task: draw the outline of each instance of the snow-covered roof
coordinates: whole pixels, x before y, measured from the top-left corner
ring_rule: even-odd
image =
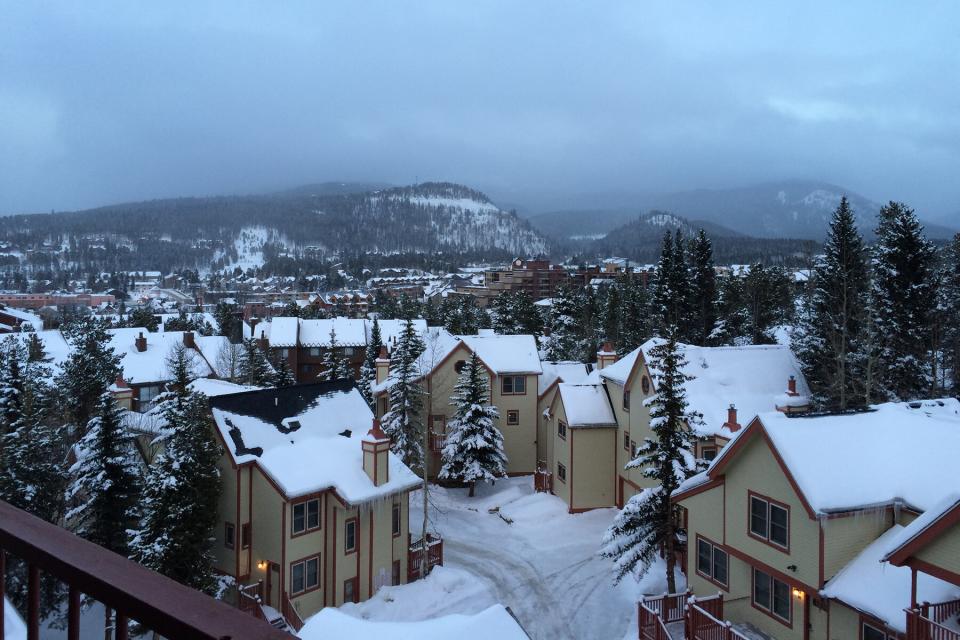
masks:
[[[538,379],[538,395],[542,395],[554,382],[558,380],[562,382],[577,384],[584,383],[590,373],[589,366],[578,361],[541,361],[542,374]]]
[[[212,378],[200,378],[188,384],[188,390],[201,393],[208,397],[216,397],[222,395],[258,390],[259,388],[254,386],[237,384],[229,381]]]
[[[789,347],[778,345],[758,345],[727,347],[702,347],[680,343],[678,347],[688,362],[682,372],[693,378],[685,383],[688,404],[690,408],[703,414],[703,424],[694,426],[694,431],[701,435],[723,435],[730,438],[733,434],[723,426],[727,419],[727,409],[732,403],[737,409],[741,424],[745,424],[744,419],[785,406],[802,406],[807,404],[810,392],[798,362]],[[613,364],[599,371],[600,377],[622,385],[626,383],[641,353],[649,367],[651,360],[649,351],[664,341],[654,337]],[[788,396],[786,392],[790,375],[796,379],[797,396]]]
[[[603,386],[599,384],[589,384],[583,385],[560,383],[558,387],[559,394],[562,400],[569,427],[597,427],[616,426],[617,424],[609,399]]]
[[[367,335],[366,330],[366,321],[362,319],[357,319],[339,317],[327,319],[300,319],[300,345],[307,347],[329,347],[331,330],[335,330],[337,344],[341,346],[366,346]],[[275,346],[273,342],[273,337],[271,334],[271,346]]]
[[[411,622],[378,622],[355,617],[331,607],[325,608],[307,620],[306,625],[297,633],[302,640],[325,640],[329,638],[389,638],[393,640],[448,640],[453,637],[462,640],[486,640],[493,637],[499,640],[528,640],[528,637],[510,613],[502,605],[496,604],[474,615],[454,614],[426,620]]]
[[[25,322],[30,323],[34,330],[39,330],[43,328],[43,320],[36,314],[20,309],[7,306],[0,308],[0,312],[4,313],[21,321],[21,323]]]
[[[389,482],[376,487],[363,470],[361,441],[372,423],[373,415],[362,396],[349,381],[337,381],[217,396],[209,399],[214,420],[231,456],[237,464],[255,462],[290,498],[331,488],[345,501],[356,504],[391,495],[417,485],[420,479],[394,454],[389,454]]]
[[[887,548],[884,552],[884,561],[897,552],[942,519],[949,513],[960,507],[960,492],[950,491],[938,503],[925,511],[917,518],[907,526],[896,536],[891,539]]]
[[[911,570],[907,567],[897,567],[883,561],[884,552],[893,540],[900,536],[906,528],[900,525],[894,525],[862,551],[830,580],[820,592],[824,597],[838,599],[848,605],[884,621],[887,625],[901,633],[906,633],[904,610],[911,605]],[[960,587],[918,571],[917,580],[917,601],[940,602],[956,599],[960,594]]]
[[[779,412],[759,414],[759,421],[738,432],[712,463],[706,473],[685,482],[679,491],[685,491],[715,476],[731,460],[738,448],[737,443],[755,432],[759,428],[765,431],[796,483],[810,509],[819,514],[869,508],[899,501],[919,512],[934,508],[956,487],[956,452],[960,450],[960,401],[951,398],[905,403],[889,403],[872,406],[870,411],[851,414],[791,418]]]
[[[535,339],[532,335],[500,335],[491,333],[476,335],[465,335],[459,337],[481,360],[497,374],[541,374],[542,370]]]
[[[381,339],[384,344],[391,345],[396,343],[405,329],[406,321],[401,319],[377,319],[381,334]],[[417,333],[423,335],[427,328],[427,324],[426,320],[420,319],[414,319],[412,322]],[[368,341],[373,327],[373,320],[364,321],[366,324],[366,338]]]

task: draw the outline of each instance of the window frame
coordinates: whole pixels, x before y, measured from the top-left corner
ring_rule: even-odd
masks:
[[[293,597],[298,597],[307,593],[320,589],[321,581],[321,574],[322,566],[320,562],[321,554],[316,554],[295,560],[290,563],[290,595]],[[295,576],[295,570],[297,566],[302,566],[302,571],[303,589],[299,591],[295,590],[294,582]],[[316,562],[316,583],[311,586],[308,582],[308,576],[309,574],[307,566],[310,562]]]
[[[249,549],[252,545],[252,527],[251,522],[246,522],[241,525],[240,538],[241,549]]]
[[[509,426],[514,426],[519,425],[519,410],[508,410],[506,424]]]
[[[352,577],[344,580],[343,587],[343,602],[346,603],[348,602],[359,603],[359,577]],[[347,597],[347,585],[350,585],[352,593],[352,599],[348,600]]]
[[[561,440],[566,440],[567,427],[566,423],[562,420],[557,420],[557,435]]]
[[[392,505],[391,520],[391,525],[392,537],[396,538],[401,535],[402,521],[402,505],[398,502],[394,502]]]
[[[234,523],[230,522],[224,522],[224,546],[228,549],[235,549],[236,543],[236,528]]]
[[[321,529],[322,523],[320,497],[308,498],[291,503],[291,538],[298,537]],[[299,506],[303,508],[303,529],[296,529],[296,510]],[[310,504],[316,503],[316,526],[310,526]]]
[[[791,585],[764,571],[755,567],[751,566],[751,595],[750,593],[751,604],[754,608],[787,627],[793,629],[793,590]],[[786,590],[786,598],[788,607],[787,612],[788,617],[784,618],[775,612],[775,607],[777,584],[783,585]],[[769,604],[769,608],[758,602],[756,597],[757,593],[757,578],[758,574],[765,577],[768,581]]]
[[[630,434],[628,430],[623,430],[623,449],[626,451],[630,451]]]
[[[697,534],[696,539],[696,550],[695,573],[711,583],[720,587],[725,591],[729,591],[729,558],[730,554],[717,543],[708,538]],[[716,554],[717,550],[725,556],[724,562],[725,566],[726,582],[722,581],[715,577],[716,559]],[[700,565],[700,545],[705,543],[709,548],[710,553],[709,560],[709,573],[702,572]]]
[[[309,349],[308,353],[309,357],[321,357],[321,354],[320,347],[309,347]]]
[[[501,388],[500,386],[501,395],[527,395],[526,384],[526,375],[503,375],[501,378]],[[522,391],[517,391],[517,386],[516,382],[521,380]],[[506,391],[507,381],[510,380],[510,390]]]
[[[624,389],[623,393],[622,404],[623,411],[629,413],[630,411],[630,399],[631,393],[629,389]]]
[[[747,528],[748,536],[784,553],[790,553],[791,536],[790,532],[791,510],[789,505],[753,491],[748,491]],[[773,520],[772,516],[773,508],[781,509],[786,515],[786,522],[784,527],[786,538],[786,544],[782,544],[771,537],[771,533],[773,529]],[[754,531],[754,513],[753,509],[754,501],[765,503],[765,533],[761,534]]]
[[[880,634],[882,640],[897,640],[897,636],[887,632],[887,626],[874,618],[861,614],[859,619],[858,640],[868,640],[864,632],[866,627]]]
[[[557,464],[557,476],[560,481],[566,484],[566,466],[562,463],[558,461]]]
[[[359,522],[357,516],[344,520],[344,555],[349,555],[357,552],[359,547],[359,542],[358,538],[359,534]],[[353,546],[348,548],[347,543],[349,538],[348,533],[352,525]]]

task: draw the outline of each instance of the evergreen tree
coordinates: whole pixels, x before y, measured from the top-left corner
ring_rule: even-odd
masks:
[[[28,351],[28,360],[31,362],[38,362],[47,360],[47,356],[44,343],[37,333],[31,333],[28,339],[27,345]]]
[[[417,359],[425,347],[423,340],[417,333],[412,321],[408,317],[391,359],[391,369],[389,377],[389,399],[390,409],[382,418],[383,430],[391,439],[391,450],[403,459],[406,464],[413,468],[420,468],[424,460],[424,450],[421,442],[422,416],[422,398],[423,392],[416,380],[420,373],[417,369]]]
[[[703,465],[692,456],[694,437],[689,426],[702,420],[700,415],[688,409],[684,384],[692,378],[682,372],[687,363],[677,343],[675,329],[670,327],[665,340],[650,350],[650,368],[656,392],[644,402],[650,408],[650,425],[655,438],[647,438],[626,468],[641,468],[644,476],[658,482],[656,486],[644,489],[629,500],[605,534],[602,542],[601,555],[614,559],[616,582],[639,567],[648,568],[661,548],[666,559],[668,592],[676,593],[674,572],[676,536],[679,513],[676,505],[671,502],[671,495],[685,479],[697,472]]]
[[[242,324],[240,320],[237,305],[221,302],[215,307],[214,314],[214,318],[218,327],[218,335],[225,336],[233,343],[239,343],[243,338]]]
[[[363,362],[360,372],[360,378],[358,382],[358,388],[368,404],[372,407],[374,402],[372,388],[376,381],[376,361],[379,357],[381,349],[383,345],[382,337],[378,319],[374,318],[370,336],[366,348]]]
[[[628,273],[619,280],[619,287],[623,292],[622,296],[623,300],[620,321],[620,340],[614,346],[621,357],[637,348],[652,336],[654,332],[654,315],[651,309],[651,296],[640,278]]]
[[[557,361],[564,360],[579,360],[584,352],[581,336],[580,320],[583,314],[583,297],[581,291],[568,283],[559,287],[551,309],[550,338],[547,348],[547,356],[549,360]]]
[[[323,365],[322,363],[323,370],[321,374],[323,380],[332,381],[352,377],[349,366],[342,353],[342,349],[336,339],[335,329],[331,326],[330,337],[330,343],[324,354]]]
[[[72,348],[57,379],[57,385],[61,393],[68,418],[78,430],[86,426],[102,394],[115,382],[121,371],[120,364],[122,356],[115,353],[110,345],[110,336],[105,322],[91,317],[87,317],[71,326],[64,332]]]
[[[270,365],[268,360],[255,339],[249,338],[243,341],[243,348],[238,366],[240,383],[260,387],[270,387],[274,380],[275,374]]]
[[[489,404],[489,394],[486,370],[474,352],[460,373],[450,404],[455,407],[454,416],[447,426],[447,438],[441,454],[442,464],[438,478],[466,483],[470,486],[469,496],[474,497],[475,486],[478,481],[492,481],[505,475],[506,459],[503,449],[503,437],[495,422],[499,416],[497,408]]]
[[[956,234],[944,254],[943,266],[941,274],[940,301],[939,310],[941,341],[943,377],[945,391],[956,397],[960,397],[960,234]]]
[[[272,382],[272,386],[278,388],[283,388],[293,386],[296,384],[295,374],[290,367],[287,359],[281,356],[276,356],[274,366],[274,374]]]
[[[678,332],[679,339],[689,342],[694,331],[694,321],[690,303],[691,287],[690,276],[686,260],[686,250],[681,231],[677,229],[673,237],[668,230],[664,235],[660,259],[657,268],[657,282],[654,294],[654,310],[658,317],[660,331],[673,326]]]
[[[857,230],[853,213],[845,196],[833,214],[823,256],[815,268],[813,293],[809,309],[792,337],[793,347],[812,392],[815,405],[820,411],[839,412],[862,408],[865,404],[865,397],[858,385],[860,350],[866,322],[867,297],[869,281],[863,241]]]
[[[880,341],[878,383],[894,400],[910,400],[927,396],[932,388],[931,355],[931,324],[937,301],[935,267],[936,251],[923,235],[923,230],[912,209],[901,203],[891,202],[881,208],[876,244],[873,253],[873,281],[872,292],[877,336]]]
[[[609,285],[606,300],[603,310],[601,325],[602,327],[602,338],[617,346],[621,345],[621,323],[624,303],[621,294],[621,285],[619,281]]]
[[[750,344],[776,344],[774,332],[776,327],[789,321],[793,314],[793,296],[790,279],[782,268],[777,267],[767,268],[759,263],[752,265],[742,282],[743,300],[745,307],[746,328],[745,332]]]
[[[700,229],[691,249],[692,268],[690,294],[693,316],[690,339],[694,344],[701,345],[712,344],[718,320],[718,296],[716,272],[714,266],[712,243],[704,231]]]
[[[159,328],[159,320],[154,314],[151,308],[147,306],[138,306],[128,315],[128,327],[141,327],[146,329],[150,332],[157,332]]]
[[[109,391],[100,397],[96,414],[90,421],[85,435],[78,443],[76,449],[77,460],[71,468],[71,483],[67,491],[67,501],[71,506],[66,515],[67,524],[78,535],[116,553],[128,555],[128,531],[138,523],[138,502],[142,488],[140,475],[135,460],[136,452],[134,438],[123,424],[123,413]]]
[[[206,398],[200,394],[190,393],[181,402],[168,404],[164,413],[170,434],[164,448],[148,471],[143,494],[144,515],[141,526],[135,531],[131,545],[133,557],[146,567],[208,594],[213,594],[216,588],[215,557],[213,550],[214,530],[218,522],[218,502],[221,488],[217,464],[221,451],[211,435]]]

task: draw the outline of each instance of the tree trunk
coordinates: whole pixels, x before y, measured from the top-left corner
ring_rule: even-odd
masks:
[[[666,510],[668,514],[665,530],[664,549],[666,565],[667,588],[669,593],[677,593],[675,577],[675,537],[674,514],[668,493],[666,500]]]
[[[470,484],[469,493],[469,497],[474,497],[475,493],[475,487],[476,483],[477,482],[473,481]]]
[[[430,457],[430,433],[429,424],[423,427],[423,453],[422,476],[422,492],[423,496],[422,505],[422,551],[420,563],[420,575],[421,579],[426,577],[428,565],[428,556],[429,550],[427,537],[428,519],[428,473]]]

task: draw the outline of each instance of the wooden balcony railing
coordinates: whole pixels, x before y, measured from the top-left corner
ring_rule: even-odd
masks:
[[[678,621],[683,620],[686,613],[687,603],[692,593],[688,591],[684,593],[668,594],[654,598],[645,598],[642,604],[646,606],[664,620],[667,624]]]
[[[4,594],[3,565],[7,552],[28,564],[28,603],[26,619],[29,640],[38,640],[40,627],[40,572],[54,576],[69,587],[67,640],[79,640],[81,593],[116,611],[116,640],[128,640],[128,620],[133,620],[166,638],[181,640],[290,640],[290,636],[224,602],[220,602],[147,569],[130,560],[82,539],[61,528],[46,522],[0,501],[0,602]],[[4,637],[2,610],[0,605],[0,638]]]
[[[408,582],[414,581],[420,578],[421,561],[423,557],[424,549],[423,539],[422,538],[409,545],[408,558]],[[427,542],[426,546],[427,558],[427,566],[426,573],[429,574],[430,570],[435,566],[443,564],[443,539],[431,534],[427,534]]]
[[[654,611],[643,602],[638,604],[639,636],[640,640],[672,640],[664,622],[663,618]]]
[[[441,433],[430,431],[429,444],[431,453],[441,453],[446,443],[446,433]]]
[[[685,638],[689,640],[751,640],[746,636],[732,628],[732,623],[717,618],[700,606],[698,600],[694,600],[689,605],[686,625]]]
[[[284,592],[281,603],[281,612],[286,620],[288,625],[292,626],[296,631],[300,631],[304,625],[304,622],[298,612],[293,606],[289,598]]]
[[[960,640],[960,634],[952,629],[941,624],[945,617],[938,621],[924,615],[923,605],[918,609],[912,610],[906,609],[907,627],[906,640]],[[927,614],[931,613],[928,607]]]

